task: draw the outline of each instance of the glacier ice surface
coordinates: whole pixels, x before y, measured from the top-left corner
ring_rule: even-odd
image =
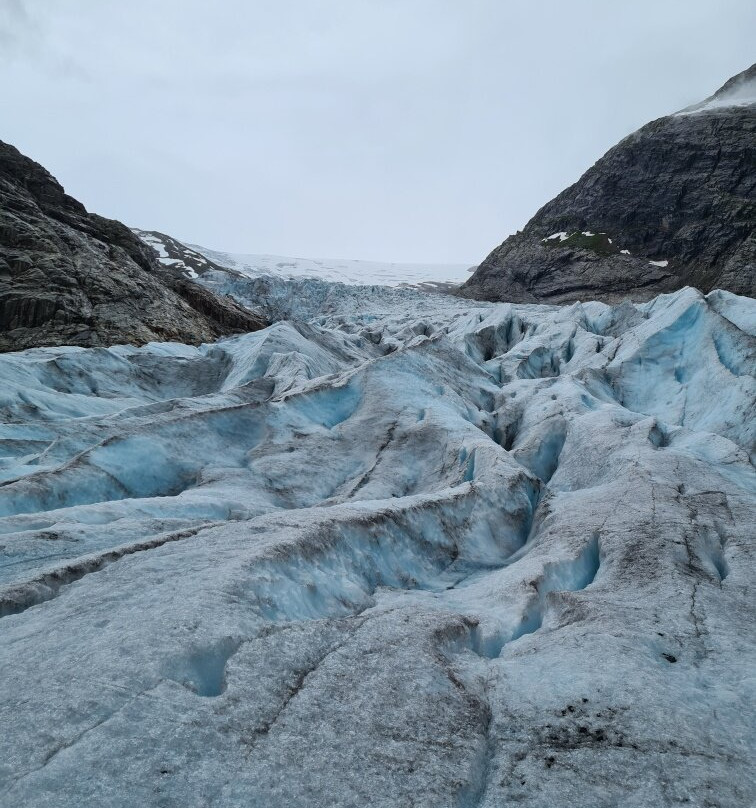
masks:
[[[204,281],[251,304],[265,298],[271,328],[208,345],[38,349],[0,356],[0,804],[11,806],[482,806],[749,806],[754,795],[754,599],[756,302],[724,292],[681,291],[643,304],[547,306],[478,303],[412,291],[207,273]]]

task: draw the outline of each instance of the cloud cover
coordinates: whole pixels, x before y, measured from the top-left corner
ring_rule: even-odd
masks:
[[[639,2],[628,3],[485,0],[279,0],[275,3],[228,0],[212,4],[195,0],[133,0],[127,4],[100,0],[6,0],[0,7],[0,136],[45,165],[89,208],[129,223],[229,251],[392,260],[475,263],[620,138],[648,120],[700,100],[753,60],[751,36],[756,15],[750,0]]]

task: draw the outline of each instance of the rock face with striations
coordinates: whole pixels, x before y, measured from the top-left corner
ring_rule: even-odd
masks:
[[[613,303],[625,298],[644,299],[689,285],[707,292],[717,287],[748,296],[756,296],[756,64],[730,80],[708,100],[648,124],[616,145],[575,183],[542,208],[523,229],[494,250],[459,291],[465,297],[489,300],[564,302],[597,299]]]
[[[121,343],[141,344],[154,340],[173,340],[194,344],[227,334],[257,330],[266,323],[228,298],[223,298],[158,264],[157,255],[123,224],[87,212],[83,205],[65,193],[61,185],[42,167],[11,146],[0,141],[0,352],[41,346],[74,345],[90,347]]]

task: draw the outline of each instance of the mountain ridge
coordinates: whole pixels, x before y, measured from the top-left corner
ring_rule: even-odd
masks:
[[[160,265],[153,252],[122,223],[88,212],[44,167],[22,154],[16,147],[0,141],[0,352],[43,346],[68,345],[94,347],[118,343],[142,344],[154,340],[173,340],[195,344],[228,334],[257,330],[265,323],[229,298],[223,298]]]
[[[650,122],[620,141],[570,186],[544,205],[521,231],[509,237],[487,257],[458,293],[465,297],[496,301],[563,303],[589,299],[618,302],[626,297],[645,299],[689,285],[707,292],[719,287],[748,297],[756,294],[756,69],[756,64],[729,80],[704,102]]]

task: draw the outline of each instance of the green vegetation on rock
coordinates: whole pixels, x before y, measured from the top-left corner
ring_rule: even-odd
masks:
[[[543,239],[542,243],[547,246],[556,247],[566,247],[588,249],[600,255],[613,255],[620,252],[619,247],[613,244],[606,233],[597,233],[576,231],[569,235],[566,239],[554,238],[549,238]]]

